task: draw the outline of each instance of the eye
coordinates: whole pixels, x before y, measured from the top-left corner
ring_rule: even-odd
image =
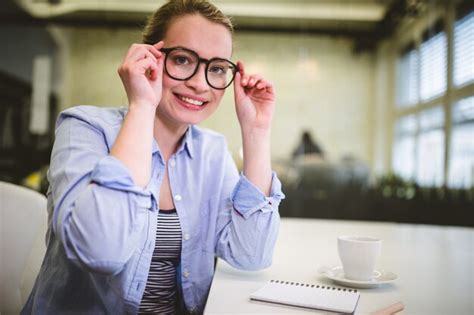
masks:
[[[209,72],[210,72],[214,74],[219,74],[217,75],[225,74],[227,70],[222,67],[217,66],[213,66],[209,68]]]
[[[228,72],[229,68],[229,64],[225,62],[215,62],[217,63],[212,63],[209,65],[208,72],[209,72],[216,75],[224,75]]]
[[[189,57],[186,55],[174,55],[172,59],[174,64],[179,65],[186,65],[190,63],[191,62]]]

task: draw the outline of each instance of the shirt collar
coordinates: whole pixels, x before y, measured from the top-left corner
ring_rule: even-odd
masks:
[[[193,131],[194,127],[191,125],[190,125],[187,130],[183,138],[183,140],[180,147],[177,151],[178,154],[181,150],[186,149],[187,152],[190,158],[193,158],[194,154],[194,144]]]
[[[175,154],[179,154],[182,150],[186,150],[190,158],[193,158],[194,154],[193,133],[193,127],[192,125],[188,127],[188,128],[184,135],[182,140],[180,146]],[[152,148],[152,153],[156,153],[156,152],[160,151],[157,143],[155,139],[153,139]]]

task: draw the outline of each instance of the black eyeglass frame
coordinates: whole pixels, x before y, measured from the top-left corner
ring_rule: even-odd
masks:
[[[218,90],[223,90],[230,86],[234,80],[235,76],[239,69],[236,64],[227,59],[217,57],[209,59],[202,58],[194,51],[186,48],[180,47],[171,47],[167,48],[161,48],[160,51],[165,53],[165,58],[164,67],[166,74],[174,80],[183,81],[189,80],[191,78],[196,74],[199,68],[199,64],[203,63],[206,65],[205,70],[205,76],[207,84],[211,87]],[[169,53],[176,50],[185,51],[190,53],[196,56],[198,61],[197,65],[194,71],[191,75],[186,78],[182,79],[174,77],[168,72],[166,64],[168,59]],[[209,64],[215,61],[225,61],[229,63],[233,66],[232,72],[233,74],[232,78],[225,87],[216,87],[212,85],[209,81],[208,76],[208,70]]]

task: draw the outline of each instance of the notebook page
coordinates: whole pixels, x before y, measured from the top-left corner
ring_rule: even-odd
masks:
[[[251,299],[270,302],[298,306],[308,308],[347,313],[353,313],[357,305],[359,297],[359,293],[355,290],[328,287],[326,286],[323,287],[314,285],[302,284],[293,284],[273,281],[267,283],[261,288],[251,295]]]

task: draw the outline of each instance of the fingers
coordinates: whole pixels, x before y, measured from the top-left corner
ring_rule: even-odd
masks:
[[[156,63],[158,62],[158,58],[155,57],[151,52],[147,51],[145,51],[143,57],[137,60],[138,61],[145,59],[151,60],[152,61]]]
[[[141,70],[140,72],[146,75],[149,80],[155,81],[158,77],[158,72],[159,68],[158,68],[157,64],[149,59],[145,59],[137,63]]]
[[[237,62],[237,67],[238,71],[242,76],[245,72],[245,67],[243,63],[244,62],[238,61]]]
[[[136,62],[124,64],[118,69],[119,75],[123,78],[129,78],[133,77],[137,75],[144,75],[150,80],[155,81],[159,77],[163,67],[163,62],[159,61],[158,63],[154,57],[150,57],[148,58],[144,58]]]
[[[150,59],[144,59],[136,63],[137,66],[139,70],[137,71],[141,74],[146,74],[147,78],[153,81],[155,81],[159,77],[163,70],[163,63],[161,62],[155,62]]]
[[[153,45],[139,44],[133,44],[130,48],[122,64],[118,70],[119,74],[124,77],[128,77],[134,74],[145,74],[148,79],[155,81],[163,70],[163,54],[159,50],[164,45],[163,40]]]
[[[164,47],[164,41],[160,41],[155,44],[151,46],[154,47],[157,51],[161,51],[159,50]]]
[[[132,44],[125,58],[124,63],[128,61],[132,62],[140,60],[146,58],[151,58],[155,61],[163,56],[163,53],[159,51],[164,45],[163,41],[161,41],[156,44],[152,45],[142,44]]]
[[[245,67],[242,62],[238,61],[237,64],[239,70],[236,76],[236,81],[239,82],[241,86],[247,89],[251,89],[255,88],[258,90],[263,90],[265,89],[270,92],[273,92],[273,84],[265,79],[260,75],[254,74],[249,75],[245,73]]]

